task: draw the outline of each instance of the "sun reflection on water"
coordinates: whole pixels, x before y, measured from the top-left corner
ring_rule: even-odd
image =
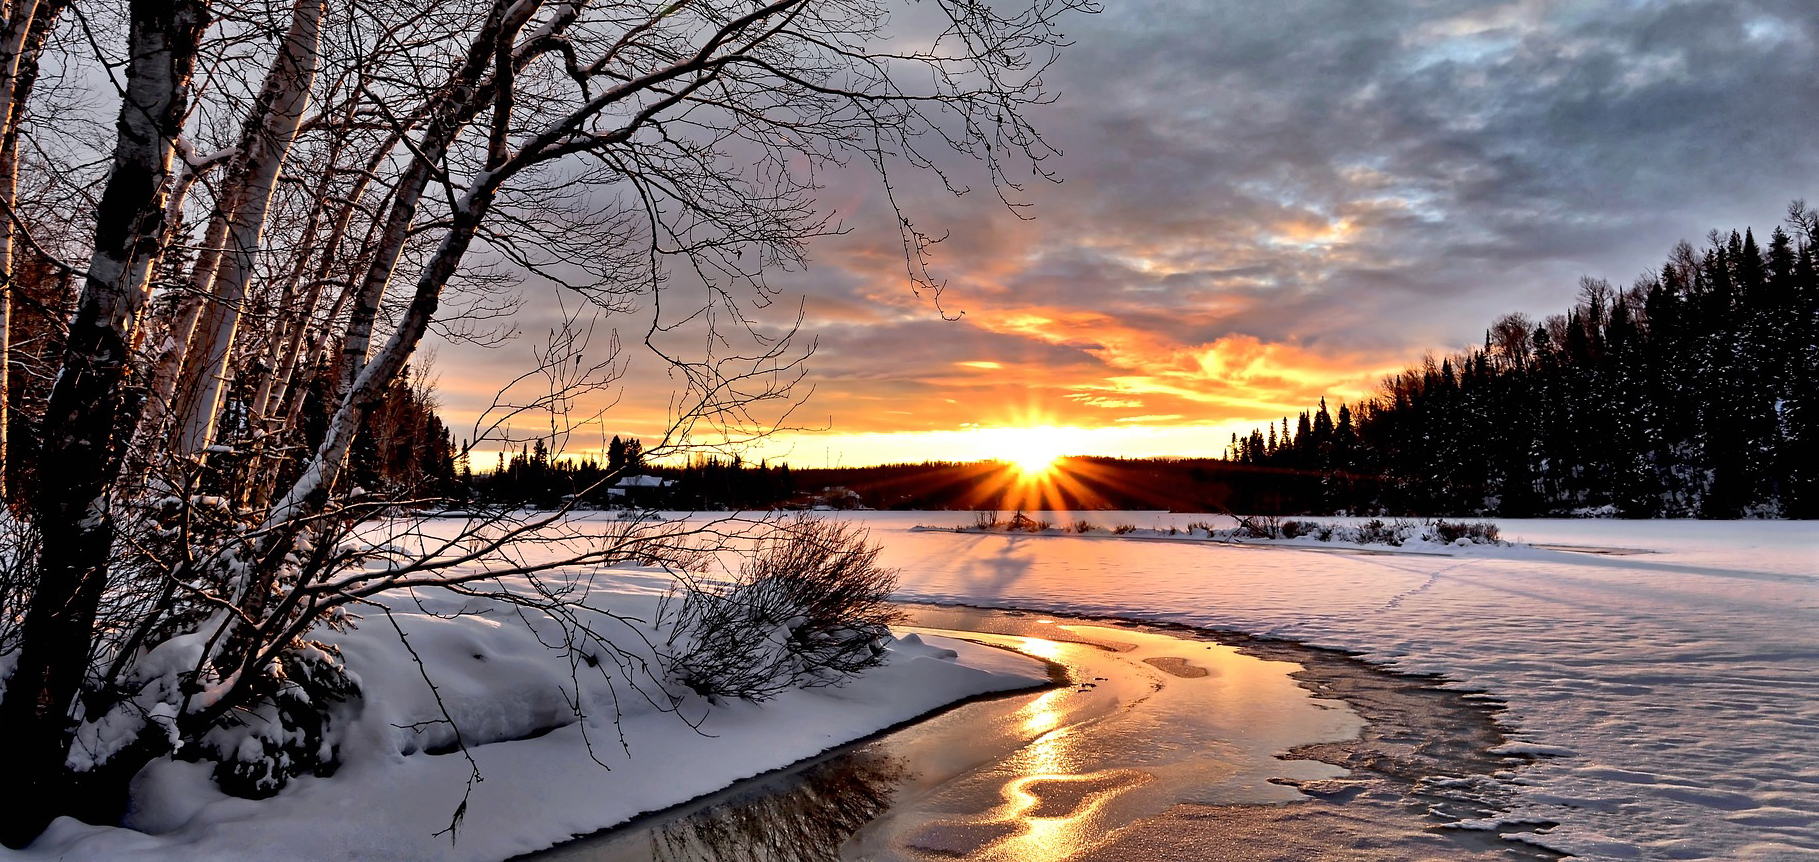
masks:
[[[1075,693],[1071,688],[1047,692],[1018,712],[1023,717],[1022,730],[1037,737],[1015,756],[1017,776],[1003,787],[1003,803],[976,821],[980,826],[995,825],[999,837],[968,855],[972,858],[1029,862],[1052,862],[1073,857],[1105,840],[1105,806],[1127,791],[1150,781],[1153,777],[1132,769],[1089,770],[1084,752],[1077,750],[1083,738],[1074,726],[1067,726],[1062,702]],[[1056,657],[1068,647],[1051,641],[1029,638],[1033,654]]]
[[[1026,716],[1019,728],[1027,735],[1038,735],[1046,733],[1058,727],[1062,720],[1061,713],[1055,708],[1060,698],[1068,693],[1064,690],[1055,690],[1042,695],[1017,714]]]
[[[1017,651],[1049,661],[1060,662],[1064,653],[1064,648],[1062,644],[1056,641],[1033,637],[1023,637],[1013,648]]]

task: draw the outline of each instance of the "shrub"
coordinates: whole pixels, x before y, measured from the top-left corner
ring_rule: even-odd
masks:
[[[1117,535],[1123,535],[1135,532],[1138,529],[1135,524],[1123,523],[1117,525],[1112,528],[1112,532]]]
[[[1075,521],[1072,527],[1072,531],[1079,534],[1086,534],[1094,530],[1092,525],[1088,520],[1081,519]]]
[[[996,511],[977,511],[974,513],[973,528],[981,530],[997,530],[1001,524]]]
[[[308,774],[331,774],[338,765],[338,746],[333,743],[332,715],[322,707],[360,696],[359,680],[346,670],[340,651],[332,645],[299,639],[281,653],[272,672],[255,683],[255,699],[250,707],[227,714],[203,740],[203,746],[216,762],[212,773],[217,784],[226,794],[255,799],[269,798],[283,789],[291,778]]]
[[[1501,533],[1496,525],[1488,522],[1451,522],[1437,519],[1433,524],[1433,531],[1438,540],[1447,543],[1452,543],[1462,538],[1468,539],[1474,543],[1483,544],[1498,544]]]
[[[1021,511],[1017,511],[1003,529],[1010,532],[1026,532],[1035,533],[1047,531],[1052,528],[1053,523],[1043,520],[1037,520],[1026,515]]]
[[[1357,541],[1361,544],[1381,544],[1400,545],[1400,539],[1392,529],[1380,519],[1374,518],[1359,525]]]
[[[1238,535],[1245,538],[1264,539],[1280,538],[1282,534],[1280,519],[1274,516],[1249,517],[1243,516],[1235,516],[1239,522]]]
[[[868,543],[864,531],[852,524],[804,518],[782,526],[761,542],[730,583],[687,582],[678,604],[673,593],[659,610],[659,623],[668,623],[671,631],[663,656],[668,677],[704,696],[763,701],[789,688],[838,685],[860,671],[881,664],[889,625],[901,617],[885,600],[897,585],[897,571],[878,566],[879,546]]]

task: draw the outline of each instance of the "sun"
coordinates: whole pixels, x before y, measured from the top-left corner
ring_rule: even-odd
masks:
[[[1018,454],[1011,461],[1013,466],[1025,479],[1040,477],[1052,471],[1061,457],[1059,452],[1031,452]]]
[[[1005,457],[1025,480],[1032,480],[1044,477],[1053,472],[1057,464],[1065,455],[1066,440],[1056,429],[1044,428],[1031,428],[1017,430],[1011,436],[1010,445],[1012,450]]]

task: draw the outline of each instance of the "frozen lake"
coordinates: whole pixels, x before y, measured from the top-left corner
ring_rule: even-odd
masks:
[[[1819,663],[1819,526],[1809,522],[1499,521],[1505,539],[1528,543],[1646,550],[1651,553],[1617,556],[1527,548],[1466,548],[1455,556],[1334,554],[1278,549],[1055,536],[987,535],[910,530],[917,524],[959,526],[971,523],[970,513],[857,513],[902,573],[902,598],[1142,619],[1249,632],[1350,650],[1397,670],[1439,674],[1507,702],[1518,739],[1510,751],[1540,755],[1542,762],[1509,778],[1513,819],[1560,822],[1545,844],[1590,858],[1819,860]],[[1095,523],[1184,527],[1207,516],[1149,513],[1082,513]]]
[[[1494,706],[1372,667],[1335,651],[1182,628],[945,606],[908,606],[911,630],[1001,645],[1049,660],[1064,683],[1045,691],[976,702],[629,825],[526,858],[526,862],[645,862],[652,859],[908,862],[957,858],[1014,862],[1150,862],[1159,858],[1304,862],[1338,848],[1356,862],[1555,859],[1521,840],[1540,823],[1509,829],[1514,841],[1491,831],[1444,829],[1442,823],[1496,809],[1497,800],[1477,797],[1464,787],[1497,771],[1523,768],[1527,759],[1486,753],[1503,742]]]

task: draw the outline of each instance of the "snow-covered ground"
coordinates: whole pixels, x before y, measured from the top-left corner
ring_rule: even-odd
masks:
[[[910,636],[892,643],[890,661],[847,686],[792,691],[760,705],[736,701],[710,707],[690,693],[675,710],[655,708],[664,699],[642,665],[655,661],[648,639],[659,639],[647,623],[672,579],[658,569],[616,569],[596,574],[589,602],[623,617],[583,616],[624,653],[589,648],[577,661],[561,648],[562,630],[534,612],[430,589],[386,601],[398,629],[370,608],[356,630],[322,637],[339,643],[367,693],[356,716],[344,716],[338,734],[343,765],[333,776],[296,778],[278,797],[262,801],[228,798],[213,786],[208,766],[167,760],[148,766],[136,780],[129,829],[94,827],[64,817],[25,852],[0,851],[0,858],[79,860],[498,860],[539,849],[681,802],[873,733],[968,696],[1046,683],[1046,667],[1039,661],[961,641]],[[444,709],[469,745],[473,765],[458,752],[436,753],[454,742]],[[464,812],[455,841],[446,830],[459,807]],[[409,649],[401,647],[397,629],[407,633]],[[587,718],[576,720],[577,699]]]
[[[911,529],[918,524],[966,526],[970,513],[857,513],[903,578],[900,598],[1177,622],[1245,631],[1354,650],[1396,669],[1438,673],[1509,702],[1516,750],[1543,756],[1540,763],[1515,775],[1518,820],[1558,822],[1544,843],[1591,859],[1819,860],[1819,524],[1774,522],[1499,521],[1509,547],[1431,545],[1372,555],[1171,541],[1161,537],[973,534]],[[572,666],[499,609],[426,592],[389,604],[471,743],[483,781],[475,785],[457,843],[441,835],[468,785],[469,765],[460,754],[428,754],[449,734],[420,672],[381,614],[339,639],[369,692],[362,712],[341,729],[345,766],[334,777],[300,779],[274,801],[229,800],[211,788],[204,768],[178,763],[157,764],[143,774],[131,823],[149,834],[61,821],[21,858],[118,859],[390,858],[500,859],[676,802],[890,725],[967,694],[1025,684],[1041,672],[1027,663],[963,643],[901,644],[894,661],[848,688],[796,692],[763,706],[683,707],[700,729],[651,706],[629,685],[631,670],[602,655],[606,673]],[[607,604],[630,617],[647,620],[668,578],[647,570],[614,570],[599,585]],[[1086,513],[1088,521],[1166,529],[1211,520],[1204,515]],[[1597,555],[1528,545],[1590,546],[1651,551],[1632,555]],[[572,723],[576,687],[595,719]],[[617,624],[636,663],[636,623]],[[537,738],[494,742],[549,724],[562,726]],[[616,697],[626,744],[610,720]]]
[[[886,549],[886,563],[903,568],[905,598],[1169,621],[1267,634],[1353,650],[1396,669],[1447,674],[1461,688],[1481,689],[1508,701],[1518,749],[1550,756],[1513,779],[1521,785],[1512,819],[1559,822],[1544,844],[1590,858],[1753,860],[1819,859],[1819,525],[1809,522],[1498,521],[1504,539],[1525,543],[1649,550],[1654,553],[1616,556],[1521,547],[1418,548],[1425,553],[1353,555],[1198,543],[912,531],[913,525],[970,525],[969,513],[866,513],[860,517]],[[1207,516],[1087,512],[1095,523],[1180,528]],[[1072,516],[1044,515],[1059,525]]]

